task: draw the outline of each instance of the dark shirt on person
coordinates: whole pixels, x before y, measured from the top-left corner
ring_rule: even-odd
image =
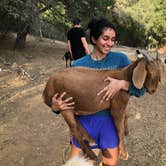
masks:
[[[70,29],[67,34],[67,38],[70,42],[71,46],[71,49],[74,60],[78,59],[86,55],[85,49],[81,40],[82,37],[86,37],[86,35],[83,29],[78,27],[73,27],[75,28]]]

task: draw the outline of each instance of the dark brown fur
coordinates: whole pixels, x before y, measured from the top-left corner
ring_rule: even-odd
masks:
[[[63,57],[64,61],[65,59],[66,68],[71,67],[72,56],[71,55],[69,51],[65,52],[65,53]]]
[[[156,60],[150,62],[145,58],[141,58],[130,65],[120,70],[97,70],[88,68],[80,67],[69,68],[62,71],[57,72],[54,76],[50,77],[47,83],[43,93],[44,101],[50,108],[52,104],[52,98],[56,92],[57,93],[67,92],[67,97],[73,97],[75,104],[75,109],[73,110],[62,111],[61,113],[68,125],[70,129],[71,133],[76,139],[80,145],[82,150],[86,154],[92,159],[97,159],[96,155],[93,152],[89,147],[84,139],[89,141],[90,143],[94,141],[80,125],[74,115],[85,115],[92,114],[101,110],[106,109],[110,109],[112,115],[114,119],[116,127],[118,131],[119,141],[119,149],[122,159],[127,159],[127,152],[125,148],[124,141],[124,134],[128,132],[125,128],[127,119],[126,109],[130,96],[128,92],[121,90],[112,100],[108,101],[101,102],[101,96],[96,95],[101,89],[105,87],[108,83],[103,81],[107,76],[117,79],[121,80],[132,81],[135,87],[139,88],[139,89],[145,86],[150,94],[154,93],[156,91],[158,84],[160,80],[160,71],[159,66]]]

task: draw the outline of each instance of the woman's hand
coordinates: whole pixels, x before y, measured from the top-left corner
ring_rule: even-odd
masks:
[[[64,100],[63,99],[66,94],[66,92],[64,92],[60,95],[57,93],[53,96],[52,101],[52,107],[51,105],[52,110],[57,110],[62,111],[70,109],[70,110],[75,108],[72,106],[75,104],[72,100],[74,99],[71,97],[70,97]]]
[[[108,100],[113,98],[119,91],[119,90],[124,89],[124,90],[128,90],[129,86],[129,82],[124,80],[120,80],[109,77],[108,77],[103,81],[109,81],[109,84],[105,87],[97,94],[98,96],[102,94],[103,93],[105,93],[102,99],[102,101],[108,101]]]

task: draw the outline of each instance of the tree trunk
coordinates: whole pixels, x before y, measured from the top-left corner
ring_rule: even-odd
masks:
[[[26,26],[21,30],[18,31],[15,43],[14,49],[18,49],[16,48],[21,49],[25,48],[26,40],[27,35],[29,30],[29,25]]]

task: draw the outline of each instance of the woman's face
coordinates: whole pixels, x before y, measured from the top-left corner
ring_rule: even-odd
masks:
[[[110,28],[107,28],[103,30],[103,32],[95,42],[94,40],[95,44],[95,47],[100,53],[105,55],[108,54],[108,53],[112,48],[114,46],[115,38],[116,34],[114,30]]]

